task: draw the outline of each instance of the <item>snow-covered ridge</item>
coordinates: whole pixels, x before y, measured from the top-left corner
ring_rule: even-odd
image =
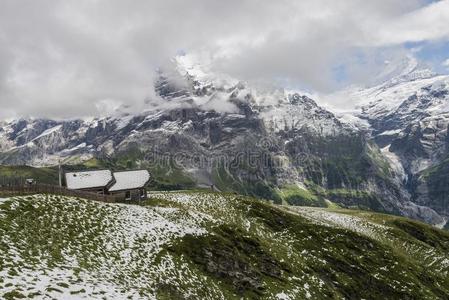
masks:
[[[317,105],[314,100],[303,94],[278,88],[253,86],[248,83],[239,81],[222,74],[216,74],[207,68],[207,64],[199,64],[187,56],[179,56],[174,61],[174,69],[167,74],[160,72],[161,79],[156,82],[156,88],[162,99],[153,102],[149,99],[148,107],[138,114],[129,114],[121,113],[108,117],[58,121],[42,119],[24,119],[2,122],[0,130],[0,154],[5,153],[4,157],[0,156],[0,162],[11,164],[29,164],[35,166],[56,165],[60,160],[64,163],[78,163],[100,154],[112,155],[122,145],[126,145],[131,140],[151,133],[158,134],[175,134],[193,129],[191,122],[209,113],[212,117],[223,116],[261,119],[268,130],[275,133],[284,130],[307,128],[317,134],[325,136],[339,133],[344,127],[333,114]],[[203,124],[208,124],[206,118]]]
[[[359,99],[359,106],[362,110],[362,116],[371,119],[382,117],[389,114],[400,107],[400,105],[410,97],[414,95],[421,95],[425,93],[424,88],[433,87],[440,85],[446,85],[449,81],[449,76],[443,75],[411,81],[407,81],[396,84],[392,86],[386,87],[383,85],[363,90],[357,91],[350,96],[355,99]]]
[[[51,134],[61,129],[62,127],[62,125],[58,125],[56,126],[55,126],[51,128],[46,130],[39,135],[33,139],[32,138],[31,142],[35,140],[37,140],[41,138]]]

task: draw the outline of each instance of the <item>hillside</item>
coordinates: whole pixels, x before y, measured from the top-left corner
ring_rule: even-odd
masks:
[[[7,183],[18,183],[23,180],[29,178],[33,178],[41,183],[52,184],[58,184],[58,171],[57,167],[49,168],[36,168],[29,166],[8,166],[0,165],[0,185]]]
[[[151,199],[141,205],[105,204],[78,199],[39,195],[0,200],[0,297],[7,299],[26,297],[38,299],[125,299],[129,297],[136,299],[334,299],[353,298],[376,299],[440,299],[449,297],[449,234],[421,223],[398,217],[354,210],[275,206],[262,201],[235,195],[198,192],[179,192],[175,193],[151,193]]]

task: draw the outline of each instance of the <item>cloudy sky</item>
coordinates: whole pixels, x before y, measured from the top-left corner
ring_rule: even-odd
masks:
[[[439,73],[447,73],[449,69],[449,0],[436,1],[422,0],[379,0],[375,1],[357,0],[279,0],[275,1],[255,0],[167,0],[163,1],[141,0],[126,1],[104,0],[51,1],[47,0],[0,0],[0,119],[21,116],[71,118],[104,113],[111,105],[127,104],[137,106],[146,98],[154,97],[152,89],[154,70],[182,52],[202,57],[216,70],[246,80],[271,81],[322,93],[329,93],[350,84],[367,84],[373,81],[387,64],[395,64],[412,55]]]

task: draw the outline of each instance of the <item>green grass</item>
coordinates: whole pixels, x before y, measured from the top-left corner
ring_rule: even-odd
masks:
[[[341,206],[348,208],[382,212],[385,210],[378,196],[372,193],[365,191],[361,190],[341,189],[328,189],[321,193],[322,196]]]
[[[399,219],[394,219],[388,223],[399,229],[408,235],[412,238],[418,240],[423,243],[430,247],[444,252],[449,253],[449,233],[444,231],[439,230],[428,226],[422,226],[422,224],[416,221],[405,219],[401,219],[397,218]]]
[[[23,178],[21,179],[33,178],[41,183],[54,184],[58,184],[58,172],[57,168],[36,168],[28,166],[6,166],[0,165],[0,185],[4,179],[7,183],[10,180],[18,179]]]
[[[191,268],[202,273],[213,281],[234,298],[256,299],[263,298],[269,293],[278,290],[292,290],[296,286],[302,287],[306,282],[310,287],[307,291],[300,288],[295,296],[302,300],[310,292],[313,299],[343,298],[388,299],[439,299],[448,295],[449,289],[442,287],[448,285],[447,268],[443,270],[429,269],[426,265],[429,261],[416,259],[416,249],[422,246],[422,242],[387,220],[404,220],[394,216],[370,213],[362,218],[378,218],[379,223],[386,223],[390,229],[380,234],[381,238],[363,235],[346,229],[317,225],[299,216],[292,215],[268,204],[246,198],[237,198],[237,203],[232,202],[238,216],[221,216],[227,220],[226,226],[212,227],[210,235],[198,237],[188,236],[168,248],[168,251],[191,260]],[[423,230],[425,236],[434,231],[430,226],[417,222],[417,226]],[[338,209],[339,213],[358,214],[368,214],[367,212]],[[449,238],[441,234],[441,230],[435,230],[444,243],[449,242]],[[443,248],[436,247],[437,255],[447,255]],[[219,220],[220,212],[206,210]],[[243,220],[252,220],[250,229],[246,228]],[[390,230],[395,234],[395,242],[390,241]],[[409,250],[404,251],[403,247],[404,243],[409,243]],[[293,278],[303,278],[299,282]]]
[[[327,207],[327,204],[323,198],[316,195],[309,190],[295,185],[290,185],[279,189],[278,193],[282,200],[286,202],[287,204],[291,205],[306,206]]]
[[[161,166],[157,165],[148,167],[153,177],[153,180],[150,186],[150,190],[171,190],[192,189],[196,187],[196,181],[187,174],[180,168],[175,165],[173,161],[167,166]]]
[[[26,296],[20,292],[16,290],[14,291],[8,292],[4,294],[3,293],[3,298],[7,300],[19,299],[23,299],[28,297]]]
[[[265,181],[260,180],[252,181],[243,181],[237,178],[233,175],[229,169],[226,169],[223,165],[219,165],[213,170],[212,177],[214,184],[218,187],[220,191],[225,192],[235,192],[243,195],[256,197],[274,201],[276,203],[280,204],[282,200],[278,194],[275,186]]]
[[[28,269],[39,268],[44,264],[47,271],[64,267],[70,267],[74,274],[68,278],[54,280],[47,290],[55,295],[64,291],[73,295],[87,295],[78,284],[90,273],[101,282],[110,282],[143,298],[153,295],[160,299],[184,299],[188,293],[194,299],[274,299],[277,294],[285,292],[293,299],[417,299],[446,299],[449,295],[449,254],[449,233],[431,227],[422,223],[395,216],[363,211],[338,208],[296,208],[278,206],[252,198],[223,193],[201,191],[152,193],[149,200],[141,202],[141,206],[107,205],[83,200],[75,201],[55,196],[49,198],[21,197],[0,203],[0,270],[9,270],[4,279],[19,276]],[[139,235],[130,242],[124,235],[123,240],[115,241],[113,250],[107,247],[110,238],[120,236],[116,228],[129,228],[132,235],[133,226],[156,225],[162,216],[168,222],[157,231]],[[164,232],[178,232],[174,224],[182,224],[182,228],[195,224],[204,229],[204,234],[187,234],[164,242],[159,250],[153,251],[152,245],[162,237]],[[0,276],[0,289],[7,288],[9,294],[0,292],[0,298],[30,296],[31,291],[21,290],[19,286],[6,287],[7,281],[2,281]],[[359,222],[336,225],[324,214],[332,214],[333,218],[346,217]],[[108,295],[108,290],[99,290],[89,296],[100,299]],[[143,211],[152,212],[143,224],[136,222]],[[130,207],[128,221],[119,218],[120,212]],[[313,220],[300,209],[324,216]],[[13,261],[9,255],[12,248],[21,258]],[[71,266],[67,259],[68,255],[76,260],[76,267]],[[285,190],[285,194],[298,192],[294,188]],[[106,269],[114,277],[103,277]],[[125,260],[121,255],[122,250],[129,254]],[[304,197],[313,197],[306,193]]]
[[[306,283],[311,287],[307,290],[300,289],[296,297],[304,299],[309,292],[314,299],[342,298],[389,299],[438,299],[448,294],[449,290],[439,285],[449,283],[447,277],[433,272],[402,252],[398,254],[397,249],[390,244],[346,230],[313,224],[299,216],[295,216],[263,203],[241,198],[242,204],[249,208],[244,217],[252,219],[255,229],[247,231],[238,222],[212,229],[212,235],[197,237],[188,236],[177,244],[168,248],[172,252],[189,258],[192,262],[192,267],[210,277],[229,294],[234,294],[235,298],[256,299],[262,298],[271,290],[292,290],[296,286],[302,287]],[[298,282],[293,278],[303,278]],[[426,229],[427,225],[419,224]],[[397,286],[392,285],[397,281]]]
[[[228,295],[237,294],[246,298],[252,298],[257,299],[264,295],[264,290],[263,281],[271,278],[280,279],[283,272],[289,272],[287,264],[279,262],[263,248],[259,240],[251,237],[247,237],[243,231],[225,225],[221,225],[213,231],[213,235],[200,237],[186,236],[182,241],[168,248],[169,251],[178,255],[186,255],[201,271],[215,279],[219,280],[218,284],[226,291]]]
[[[95,204],[91,203],[92,212],[98,216],[95,220],[90,218],[79,222],[78,216],[82,212],[79,205],[65,201],[63,197],[55,196],[47,196],[52,205],[37,205],[32,201],[7,202],[0,205],[0,210],[5,212],[0,221],[0,234],[3,236],[8,236],[8,241],[4,240],[0,241],[0,250],[4,253],[8,251],[10,247],[10,243],[21,245],[16,249],[27,265],[35,265],[43,260],[50,266],[54,266],[63,261],[63,249],[68,248],[81,248],[81,251],[77,252],[79,263],[87,268],[91,265],[91,258],[89,252],[98,249],[104,232],[104,228],[101,221],[104,216],[104,212],[95,209]],[[0,267],[5,263],[4,258],[0,258]],[[17,229],[12,232],[9,231],[12,225]],[[81,242],[77,237],[81,235],[85,238]],[[11,271],[17,271],[14,267]],[[30,200],[34,197],[28,197]]]

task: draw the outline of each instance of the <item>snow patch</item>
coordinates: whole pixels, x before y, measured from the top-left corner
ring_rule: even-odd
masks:
[[[55,132],[60,130],[62,127],[62,125],[58,125],[53,127],[49,129],[48,129],[43,132],[38,136],[31,140],[31,142],[39,139],[43,137],[51,134]]]
[[[405,170],[401,162],[399,157],[393,152],[389,151],[390,145],[387,146],[381,149],[381,153],[387,158],[391,166],[397,175],[398,174],[401,178],[404,181],[407,177]]]

